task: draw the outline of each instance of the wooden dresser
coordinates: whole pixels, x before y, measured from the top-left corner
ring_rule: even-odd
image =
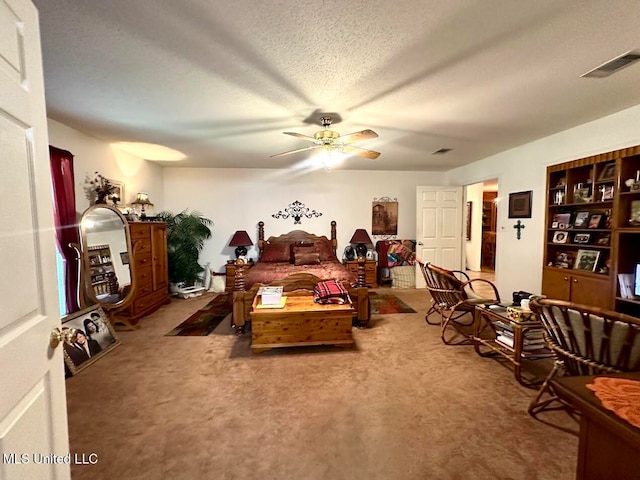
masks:
[[[167,225],[163,222],[148,222],[130,222],[129,226],[133,253],[131,261],[136,279],[136,286],[135,299],[127,308],[119,312],[114,320],[114,324],[120,322],[133,326],[137,325],[139,319],[155,311],[162,305],[169,302],[168,283],[167,242]]]

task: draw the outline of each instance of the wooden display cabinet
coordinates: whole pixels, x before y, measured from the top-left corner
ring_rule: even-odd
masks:
[[[89,273],[92,287],[97,298],[101,298],[109,295],[118,293],[118,283],[116,278],[109,245],[94,245],[87,248],[89,256],[90,269]]]
[[[632,274],[636,264],[640,262],[640,252],[637,247],[640,242],[640,146],[636,146],[547,167],[546,225],[542,293],[550,297],[610,309],[640,316],[640,298],[621,298],[618,282],[618,273]]]

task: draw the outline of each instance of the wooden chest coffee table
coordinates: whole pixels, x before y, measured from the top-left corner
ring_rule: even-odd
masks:
[[[252,352],[257,353],[278,347],[321,345],[334,345],[344,347],[351,347],[354,343],[352,336],[352,318],[354,314],[354,310],[351,304],[337,305],[322,305],[314,303],[312,296],[307,295],[301,296],[288,296],[284,307],[279,309],[267,308],[257,308],[260,304],[260,296],[255,297],[250,315],[252,324],[252,341],[251,348]]]

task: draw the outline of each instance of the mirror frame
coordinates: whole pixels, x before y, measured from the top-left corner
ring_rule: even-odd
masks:
[[[105,311],[121,310],[129,306],[135,298],[135,289],[136,291],[135,279],[134,252],[130,234],[129,224],[125,217],[118,209],[106,204],[94,204],[85,210],[82,215],[79,223],[80,233],[80,244],[79,249],[81,268],[80,285],[79,292],[83,293],[90,304],[101,306]],[[103,302],[98,299],[91,284],[91,268],[89,255],[87,249],[87,229],[85,220],[87,216],[97,209],[105,209],[110,210],[116,214],[122,222],[128,252],[131,260],[129,264],[130,282],[130,287],[125,297],[114,303]],[[80,304],[87,304],[81,298]]]

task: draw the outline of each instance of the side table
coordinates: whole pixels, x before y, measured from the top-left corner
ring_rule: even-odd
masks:
[[[544,326],[537,320],[529,320],[515,321],[507,316],[507,307],[500,305],[477,305],[474,312],[474,331],[472,339],[476,353],[483,357],[497,355],[504,357],[514,365],[514,377],[522,386],[535,387],[541,383],[543,379],[525,380],[522,376],[522,368],[523,360],[535,360],[552,357],[551,352],[545,347],[529,349],[525,347],[529,338],[534,331],[537,342]],[[507,345],[503,342],[498,341],[498,335],[503,335],[513,339],[513,346]],[[488,328],[492,331],[491,338],[483,334]]]
[[[377,264],[376,260],[365,260],[365,285],[372,288],[378,288],[377,280],[376,275],[377,277]],[[358,266],[359,262],[356,260],[345,260],[343,263],[348,269],[356,274],[358,273]]]
[[[607,479],[626,480],[637,479],[640,468],[640,430],[602,405],[602,403],[586,385],[594,381],[595,376],[569,376],[555,378],[550,381],[551,387],[559,397],[581,412],[579,444],[576,479]],[[640,372],[619,374],[604,374],[600,376],[622,378],[640,381]]]

